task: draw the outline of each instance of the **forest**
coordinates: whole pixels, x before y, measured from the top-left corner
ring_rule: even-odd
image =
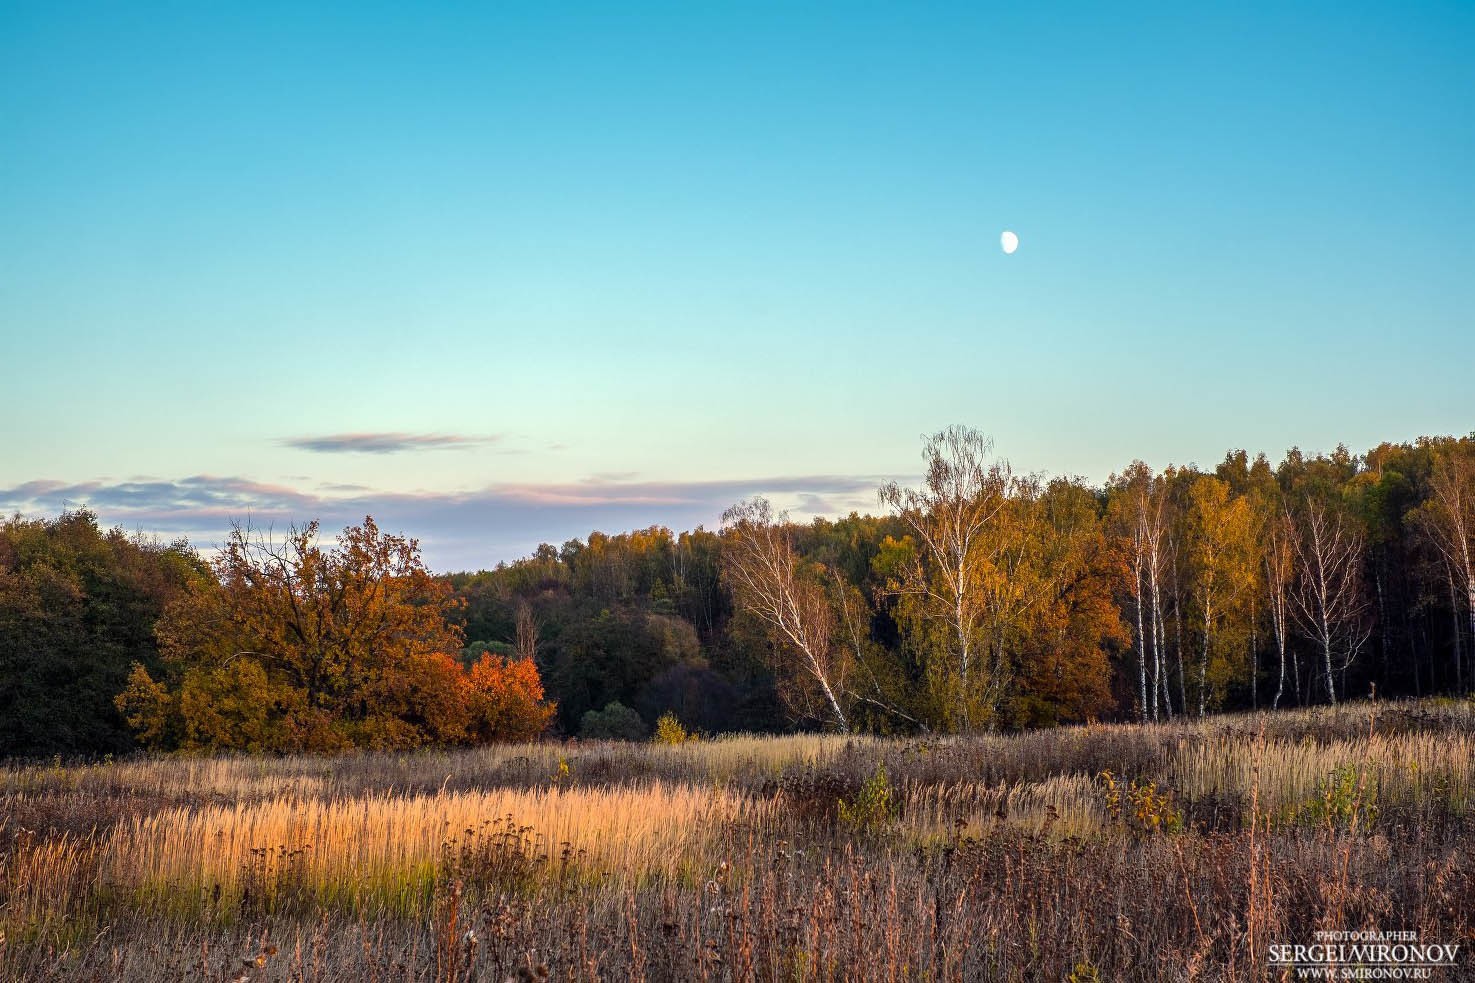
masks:
[[[1074,722],[1189,719],[1224,710],[1301,706],[1367,698],[1471,693],[1475,677],[1475,437],[1440,437],[1308,456],[1293,448],[1277,463],[1236,449],[1212,469],[1131,463],[1098,487],[1081,479],[1017,473],[980,432],[955,426],[924,439],[920,479],[879,487],[876,514],[795,523],[761,498],[733,504],[716,530],[596,532],[480,572],[435,573],[426,569],[414,539],[381,531],[371,518],[329,539],[311,522],[276,537],[242,526],[208,558],[184,541],[165,543],[104,528],[86,509],[44,519],[11,517],[0,528],[0,752],[16,757],[121,755],[134,749],[296,751],[478,744],[539,736],[645,739],[663,718],[696,733],[821,731],[909,735],[1012,731]]]

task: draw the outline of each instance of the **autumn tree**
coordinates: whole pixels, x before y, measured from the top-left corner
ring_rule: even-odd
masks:
[[[345,530],[331,549],[319,545],[316,523],[293,529],[280,541],[246,527],[236,527],[214,563],[215,580],[196,584],[166,610],[156,629],[168,671],[158,682],[139,665],[117,703],[135,728],[153,745],[203,749],[322,750],[349,747],[408,747],[465,740],[474,723],[467,695],[477,689],[453,655],[460,650],[461,633],[446,617],[456,603],[447,584],[431,576],[421,561],[417,541],[381,532],[371,518]]]
[[[709,732],[819,725],[877,732],[1028,727],[1116,714],[1156,719],[1209,708],[1299,703],[1324,690],[1330,700],[1375,683],[1380,696],[1467,692],[1475,681],[1470,567],[1475,557],[1475,436],[1382,444],[1365,453],[1288,451],[1278,465],[1232,450],[1213,472],[1135,462],[1101,488],[1012,473],[979,433],[957,427],[926,440],[927,475],[916,488],[884,487],[882,513],[791,524],[769,514],[803,645],[756,616],[734,570],[742,554],[732,530],[595,532],[486,570],[424,578],[377,529],[335,545],[237,535],[208,566],[184,542],[164,546],[100,529],[88,513],[0,523],[0,753],[29,755],[125,751],[133,746],[266,749],[385,747],[521,738],[542,728],[556,703],[558,728],[573,734],[587,712],[618,703],[647,727],[668,710]]]
[[[1257,560],[1253,546],[1253,517],[1247,498],[1231,496],[1229,484],[1207,474],[1194,481],[1189,490],[1187,546],[1192,570],[1197,621],[1200,632],[1197,703],[1199,716],[1206,714],[1212,685],[1218,689],[1236,674],[1233,652],[1242,651],[1236,631],[1246,624],[1238,604],[1246,599],[1255,582]]]
[[[474,743],[526,741],[535,738],[547,728],[556,713],[556,705],[545,700],[544,688],[534,661],[528,655],[514,658],[487,653],[482,655],[466,672],[468,735]]]
[[[1009,701],[1013,726],[1037,726],[1093,719],[1111,706],[1109,650],[1128,644],[1131,636],[1113,595],[1125,575],[1121,554],[1110,543],[1096,494],[1079,482],[1057,477],[1037,495],[1016,496],[1012,506],[1032,513],[1023,542],[1021,572],[1032,602],[1017,613],[1016,631],[1010,641],[1017,686]]]
[[[911,558],[890,581],[889,588],[902,598],[901,610],[917,647],[923,652],[928,679],[945,712],[963,731],[992,724],[994,712],[1006,689],[1008,668],[988,645],[987,629],[993,605],[990,590],[1001,583],[997,530],[1014,480],[1007,461],[990,461],[992,441],[976,430],[955,425],[926,439],[923,451],[925,471],[922,487],[913,490],[892,482],[880,488],[880,500],[898,513],[915,543]]]
[[[786,514],[775,515],[768,500],[760,497],[733,506],[723,514],[726,570],[738,605],[763,624],[777,647],[791,657],[780,668],[796,667],[801,693],[812,685],[821,695],[828,714],[837,729],[845,733],[851,728],[843,704],[845,681],[852,662],[846,646],[837,643],[835,613],[820,570],[809,569],[795,552]]]

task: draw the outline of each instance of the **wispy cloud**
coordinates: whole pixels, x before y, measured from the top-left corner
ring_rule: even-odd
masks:
[[[759,493],[771,497],[779,508],[791,508],[797,517],[875,510],[877,487],[886,476],[848,475],[781,476],[703,481],[635,481],[609,475],[563,483],[503,483],[466,491],[404,493],[328,484],[295,487],[234,476],[197,475],[174,480],[66,482],[42,479],[0,489],[0,511],[42,516],[85,505],[95,510],[104,523],[166,535],[185,535],[205,549],[221,542],[233,521],[280,528],[317,518],[329,532],[374,515],[381,526],[421,538],[427,562],[437,569],[471,569],[526,555],[541,542],[560,543],[596,530],[614,532],[660,525],[679,530],[716,526],[725,507]]]
[[[286,438],[279,442],[285,446],[317,453],[358,453],[387,454],[418,450],[443,449],[459,449],[496,444],[503,439],[501,435],[477,435],[437,433],[379,432],[351,432],[346,433]]]

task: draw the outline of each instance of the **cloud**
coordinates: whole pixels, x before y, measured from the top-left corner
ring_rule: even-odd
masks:
[[[352,432],[346,433],[288,438],[279,441],[284,446],[319,453],[359,453],[388,454],[406,451],[436,449],[462,449],[493,444],[502,440],[501,435],[474,435],[434,433],[378,432]]]
[[[102,523],[167,536],[187,535],[197,546],[208,549],[222,542],[234,521],[279,530],[317,518],[329,533],[373,515],[382,527],[420,538],[427,564],[439,570],[474,569],[527,555],[541,542],[561,543],[596,530],[612,533],[658,525],[678,530],[716,526],[725,507],[759,493],[800,516],[876,510],[876,489],[886,476],[848,475],[785,476],[701,481],[636,481],[607,476],[563,483],[502,483],[465,491],[403,493],[330,485],[296,487],[235,476],[197,475],[174,480],[66,482],[42,479],[0,489],[0,511],[42,516],[85,505],[97,512]]]
[[[284,485],[276,485],[234,477],[198,475],[179,479],[111,482],[99,481],[68,483],[57,481],[33,481],[0,491],[0,505],[7,509],[53,511],[82,506],[127,517],[134,517],[168,526],[178,517],[216,517],[239,514],[243,509],[274,512],[308,509],[322,499],[315,495]]]
[[[792,507],[792,512],[814,515],[824,515],[837,513],[841,510],[834,502],[827,498],[810,492],[799,493],[797,504]]]

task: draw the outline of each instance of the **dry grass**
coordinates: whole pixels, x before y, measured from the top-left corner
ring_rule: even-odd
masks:
[[[199,910],[194,901],[230,906],[240,899],[254,867],[286,879],[316,902],[361,911],[424,912],[436,880],[457,855],[483,841],[516,829],[534,858],[567,856],[560,870],[575,866],[577,875],[606,879],[619,888],[638,887],[653,880],[674,879],[709,865],[710,847],[725,824],[762,821],[766,806],[724,789],[705,790],[656,783],[640,788],[503,790],[422,795],[373,794],[351,799],[276,798],[265,801],[194,809],[176,806],[125,822],[109,834],[101,849],[100,872],[106,882],[137,893],[150,908],[182,903],[185,911]]]
[[[683,745],[553,744],[403,755],[135,760],[75,766],[44,764],[0,769],[0,978],[501,979],[520,970],[571,979],[1263,979],[1265,947],[1325,928],[1408,927],[1471,949],[1475,897],[1475,713],[1470,702],[1356,706],[1142,726],[1098,726],[1019,735],[935,740],[734,737]]]

